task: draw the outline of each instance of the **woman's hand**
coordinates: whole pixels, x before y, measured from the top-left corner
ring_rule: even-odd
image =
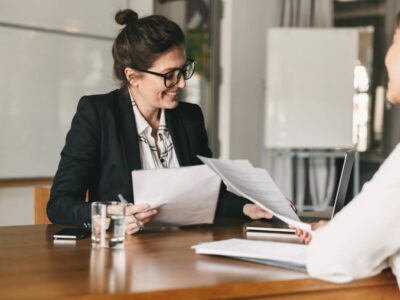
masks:
[[[273,214],[264,210],[255,204],[245,204],[243,207],[243,213],[247,216],[254,220],[263,218],[270,219],[273,217]],[[285,199],[289,202],[290,207],[292,208],[294,212],[298,212],[293,202],[288,198]]]
[[[155,209],[148,209],[151,207],[145,203],[138,204],[136,205],[129,203],[126,208],[125,229],[125,233],[131,235],[143,229],[144,225],[150,221],[156,215],[158,211]]]
[[[309,244],[309,243],[311,240],[311,235],[310,233],[303,230],[297,229],[290,226],[288,227],[295,229],[295,233],[299,238],[301,242],[301,243],[305,244]],[[329,221],[324,221],[323,220],[313,223],[311,223],[311,228],[312,230],[316,230],[316,229],[326,225],[328,222]]]
[[[243,213],[247,216],[254,220],[263,218],[270,219],[273,217],[272,213],[268,212],[264,210],[258,206],[254,204],[245,204],[243,207]]]

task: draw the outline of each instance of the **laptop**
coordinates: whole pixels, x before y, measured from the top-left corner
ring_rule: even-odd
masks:
[[[315,222],[321,220],[329,220],[332,218],[344,207],[346,194],[350,180],[351,174],[355,159],[355,149],[352,149],[346,152],[342,169],[339,181],[336,195],[332,211],[313,212],[309,213],[300,214],[299,217],[302,221],[308,223]],[[257,220],[245,225],[245,230],[255,232],[271,232],[289,234],[293,234],[294,230],[289,228],[286,223],[276,218],[271,219],[273,220]]]

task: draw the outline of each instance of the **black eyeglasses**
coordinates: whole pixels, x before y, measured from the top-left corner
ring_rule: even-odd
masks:
[[[164,84],[166,88],[170,88],[174,86],[179,82],[182,75],[185,80],[186,80],[190,79],[194,73],[195,67],[195,61],[192,59],[188,59],[186,64],[181,68],[172,70],[164,74],[151,71],[142,69],[139,69],[139,71],[143,72],[162,77],[164,78]]]

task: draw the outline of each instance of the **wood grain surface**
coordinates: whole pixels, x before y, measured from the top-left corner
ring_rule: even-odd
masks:
[[[0,227],[0,299],[170,299],[322,299],[400,299],[400,294],[394,277],[389,271],[374,277],[340,285],[309,278],[305,273],[227,258],[201,255],[196,255],[190,247],[198,243],[229,238],[240,238],[245,236],[242,222],[224,219],[211,226],[195,226],[178,229],[156,230],[145,231],[133,236],[127,237],[124,250],[93,249],[89,238],[72,242],[55,242],[51,234],[64,227],[59,225],[41,225],[6,227]]]

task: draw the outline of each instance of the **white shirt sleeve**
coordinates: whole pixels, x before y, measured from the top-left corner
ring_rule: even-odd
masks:
[[[391,256],[389,259],[389,264],[391,267],[393,273],[396,277],[399,288],[400,290],[400,249],[396,254]]]
[[[334,282],[345,282],[377,274],[390,265],[397,276],[400,287],[400,264],[400,144],[399,144],[371,180],[365,184],[360,194],[355,197],[350,203],[325,226],[316,231],[308,248],[307,267],[310,276]]]

